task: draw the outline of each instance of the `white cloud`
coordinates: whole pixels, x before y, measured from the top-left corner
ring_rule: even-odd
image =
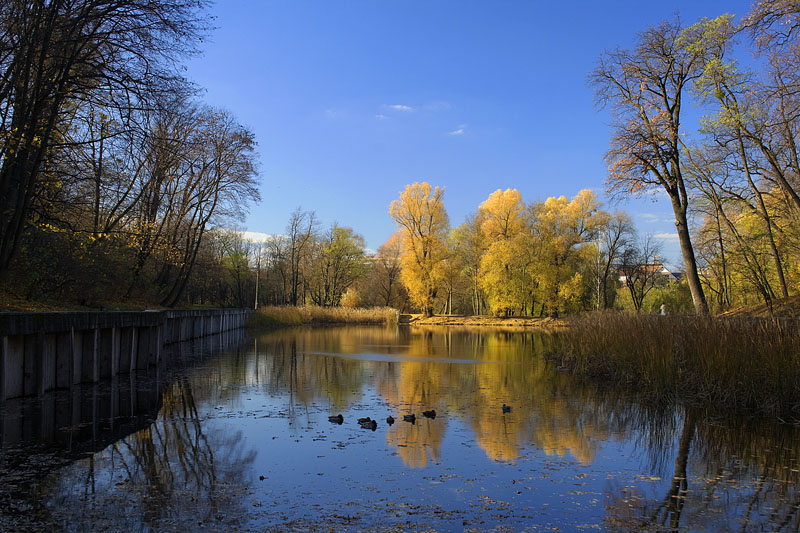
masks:
[[[256,232],[246,231],[241,233],[243,239],[251,242],[258,243],[270,242],[276,239],[283,238],[286,236],[280,235],[273,235],[264,233]]]
[[[380,120],[385,120],[389,118],[386,115],[382,114],[376,114],[375,117],[376,118]]]
[[[332,120],[337,119],[345,118],[347,116],[347,112],[343,110],[335,109],[331,108],[325,110],[325,117]]]
[[[410,106],[402,104],[393,104],[389,105],[384,105],[384,107],[395,111],[407,112],[411,112],[414,111],[414,108]]]
[[[466,124],[462,124],[455,130],[448,132],[448,135],[452,135],[454,136],[459,135],[463,135],[467,126]]]
[[[650,223],[654,223],[659,222],[660,218],[657,214],[651,213],[643,213],[639,215],[644,221]]]
[[[654,238],[659,239],[665,241],[674,242],[678,242],[679,238],[678,233],[670,233],[664,232],[666,233],[657,233],[653,235]]]

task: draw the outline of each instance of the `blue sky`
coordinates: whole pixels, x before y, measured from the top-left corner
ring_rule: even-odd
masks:
[[[587,187],[603,196],[610,117],[607,110],[597,110],[585,79],[603,50],[631,45],[637,32],[677,13],[685,23],[728,12],[743,15],[750,2],[551,2],[514,0],[326,1],[220,0],[212,9],[216,28],[203,46],[203,55],[188,63],[187,76],[205,89],[204,102],[230,110],[255,133],[259,144],[262,203],[253,207],[244,225],[251,232],[282,233],[291,212],[297,207],[315,211],[325,227],[336,221],[364,235],[368,247],[375,249],[396,230],[386,211],[406,184],[421,180],[445,187],[446,205],[452,225],[457,225],[497,188],[518,188],[527,202],[562,195],[570,197]],[[644,200],[615,205],[631,213],[641,233],[674,234],[670,206],[664,201]],[[665,250],[669,262],[679,263],[678,245],[667,238]]]

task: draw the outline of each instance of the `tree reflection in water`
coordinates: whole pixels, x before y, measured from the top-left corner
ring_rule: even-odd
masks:
[[[442,442],[451,420],[458,420],[471,429],[475,442],[492,461],[515,463],[530,446],[557,457],[570,455],[585,466],[594,462],[597,450],[610,440],[638,439],[636,446],[647,459],[633,485],[627,487],[619,480],[609,483],[606,492],[606,527],[627,529],[645,526],[668,529],[687,527],[714,527],[725,516],[730,528],[798,527],[798,431],[767,422],[755,427],[709,418],[708,413],[644,404],[621,394],[578,381],[557,371],[539,355],[550,349],[549,337],[533,333],[478,330],[340,328],[271,333],[257,338],[256,358],[261,372],[258,379],[275,395],[289,391],[292,401],[307,406],[320,399],[328,399],[332,414],[364,404],[363,392],[373,385],[390,414],[402,421],[402,414],[436,408],[436,420],[418,419],[416,424],[399,422],[386,430],[386,439],[409,467],[423,467],[442,460]],[[501,404],[514,402],[511,412],[502,414]],[[663,496],[654,495],[661,486]]]
[[[641,444],[651,457],[651,463],[662,465],[651,471],[669,473],[668,484],[663,497],[646,497],[639,487],[613,487],[607,491],[606,526],[612,529],[674,530],[687,528],[695,530],[800,530],[800,494],[797,489],[800,478],[799,460],[800,436],[796,427],[760,420],[714,416],[687,407],[678,424],[665,418],[664,413],[651,409],[644,410],[649,441]],[[666,463],[671,456],[674,460],[673,471],[669,470]]]
[[[387,405],[387,413],[402,421],[403,414],[435,409],[438,415],[434,422],[420,420],[415,424],[396,424],[388,430],[387,438],[409,466],[424,467],[429,460],[438,461],[441,443],[450,416],[461,420],[471,428],[478,444],[492,460],[515,462],[523,446],[532,444],[560,457],[570,452],[583,463],[591,463],[596,443],[617,432],[615,417],[593,399],[595,393],[590,387],[577,385],[568,377],[556,372],[540,358],[532,356],[544,348],[545,338],[538,334],[478,330],[442,333],[421,328],[412,330],[345,328],[324,330],[302,330],[275,332],[258,338],[258,377],[272,394],[289,394],[288,410],[296,404],[307,406],[320,397],[329,399],[331,413],[345,410],[363,401],[363,391],[373,385]],[[517,403],[511,413],[503,413],[501,405],[512,400]]]
[[[360,514],[387,526],[406,525],[412,503],[417,514],[433,499],[440,507],[437,521],[453,510],[454,522],[442,522],[443,529],[457,529],[463,518],[485,519],[484,497],[508,502],[492,510],[494,524],[519,529],[531,526],[532,515],[560,525],[588,524],[613,529],[777,530],[798,528],[800,431],[793,427],[710,416],[707,412],[644,403],[618,392],[575,380],[539,357],[553,348],[552,339],[535,333],[492,330],[352,327],[277,331],[257,336],[251,344],[180,372],[164,393],[158,420],[100,452],[61,471],[42,491],[56,522],[74,529],[198,529],[198,522],[220,529],[283,526],[298,517]],[[380,422],[376,434],[357,427],[355,418],[368,415]],[[332,426],[327,417],[342,412],[346,422]],[[416,424],[402,421],[406,413],[417,413]],[[421,417],[427,409],[436,409],[435,420]],[[390,428],[383,422],[390,413],[397,420]],[[341,512],[344,497],[357,502]]]
[[[204,523],[221,524],[236,524],[241,513],[242,498],[240,482],[256,451],[244,448],[241,432],[231,433],[203,428],[191,381],[183,376],[163,392],[163,405],[158,419],[149,426],[119,441],[105,450],[66,469],[54,488],[57,495],[50,504],[56,519],[60,518],[74,530],[96,528],[98,524],[108,524],[123,530],[133,530],[186,527],[193,530]]]

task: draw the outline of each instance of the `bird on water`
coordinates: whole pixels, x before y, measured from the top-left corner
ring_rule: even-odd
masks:
[[[375,431],[377,427],[377,422],[374,420],[368,419],[365,421],[360,423],[361,427],[365,429],[369,429],[373,431]]]

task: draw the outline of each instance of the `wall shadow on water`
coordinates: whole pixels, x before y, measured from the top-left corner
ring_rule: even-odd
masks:
[[[191,510],[191,526],[214,521],[218,505],[230,505],[225,496],[226,479],[220,479],[215,453],[221,448],[228,451],[222,462],[246,465],[249,457],[241,449],[236,435],[206,435],[202,429],[192,383],[186,377],[187,370],[244,341],[244,331],[232,331],[170,346],[169,364],[94,384],[74,386],[71,390],[49,392],[41,397],[9,400],[3,404],[0,434],[0,530],[46,530],[52,528],[75,531],[103,528],[130,530],[148,529],[155,524],[179,523],[172,518],[177,508]],[[133,499],[143,502],[134,510]],[[186,511],[177,514],[186,520]]]

